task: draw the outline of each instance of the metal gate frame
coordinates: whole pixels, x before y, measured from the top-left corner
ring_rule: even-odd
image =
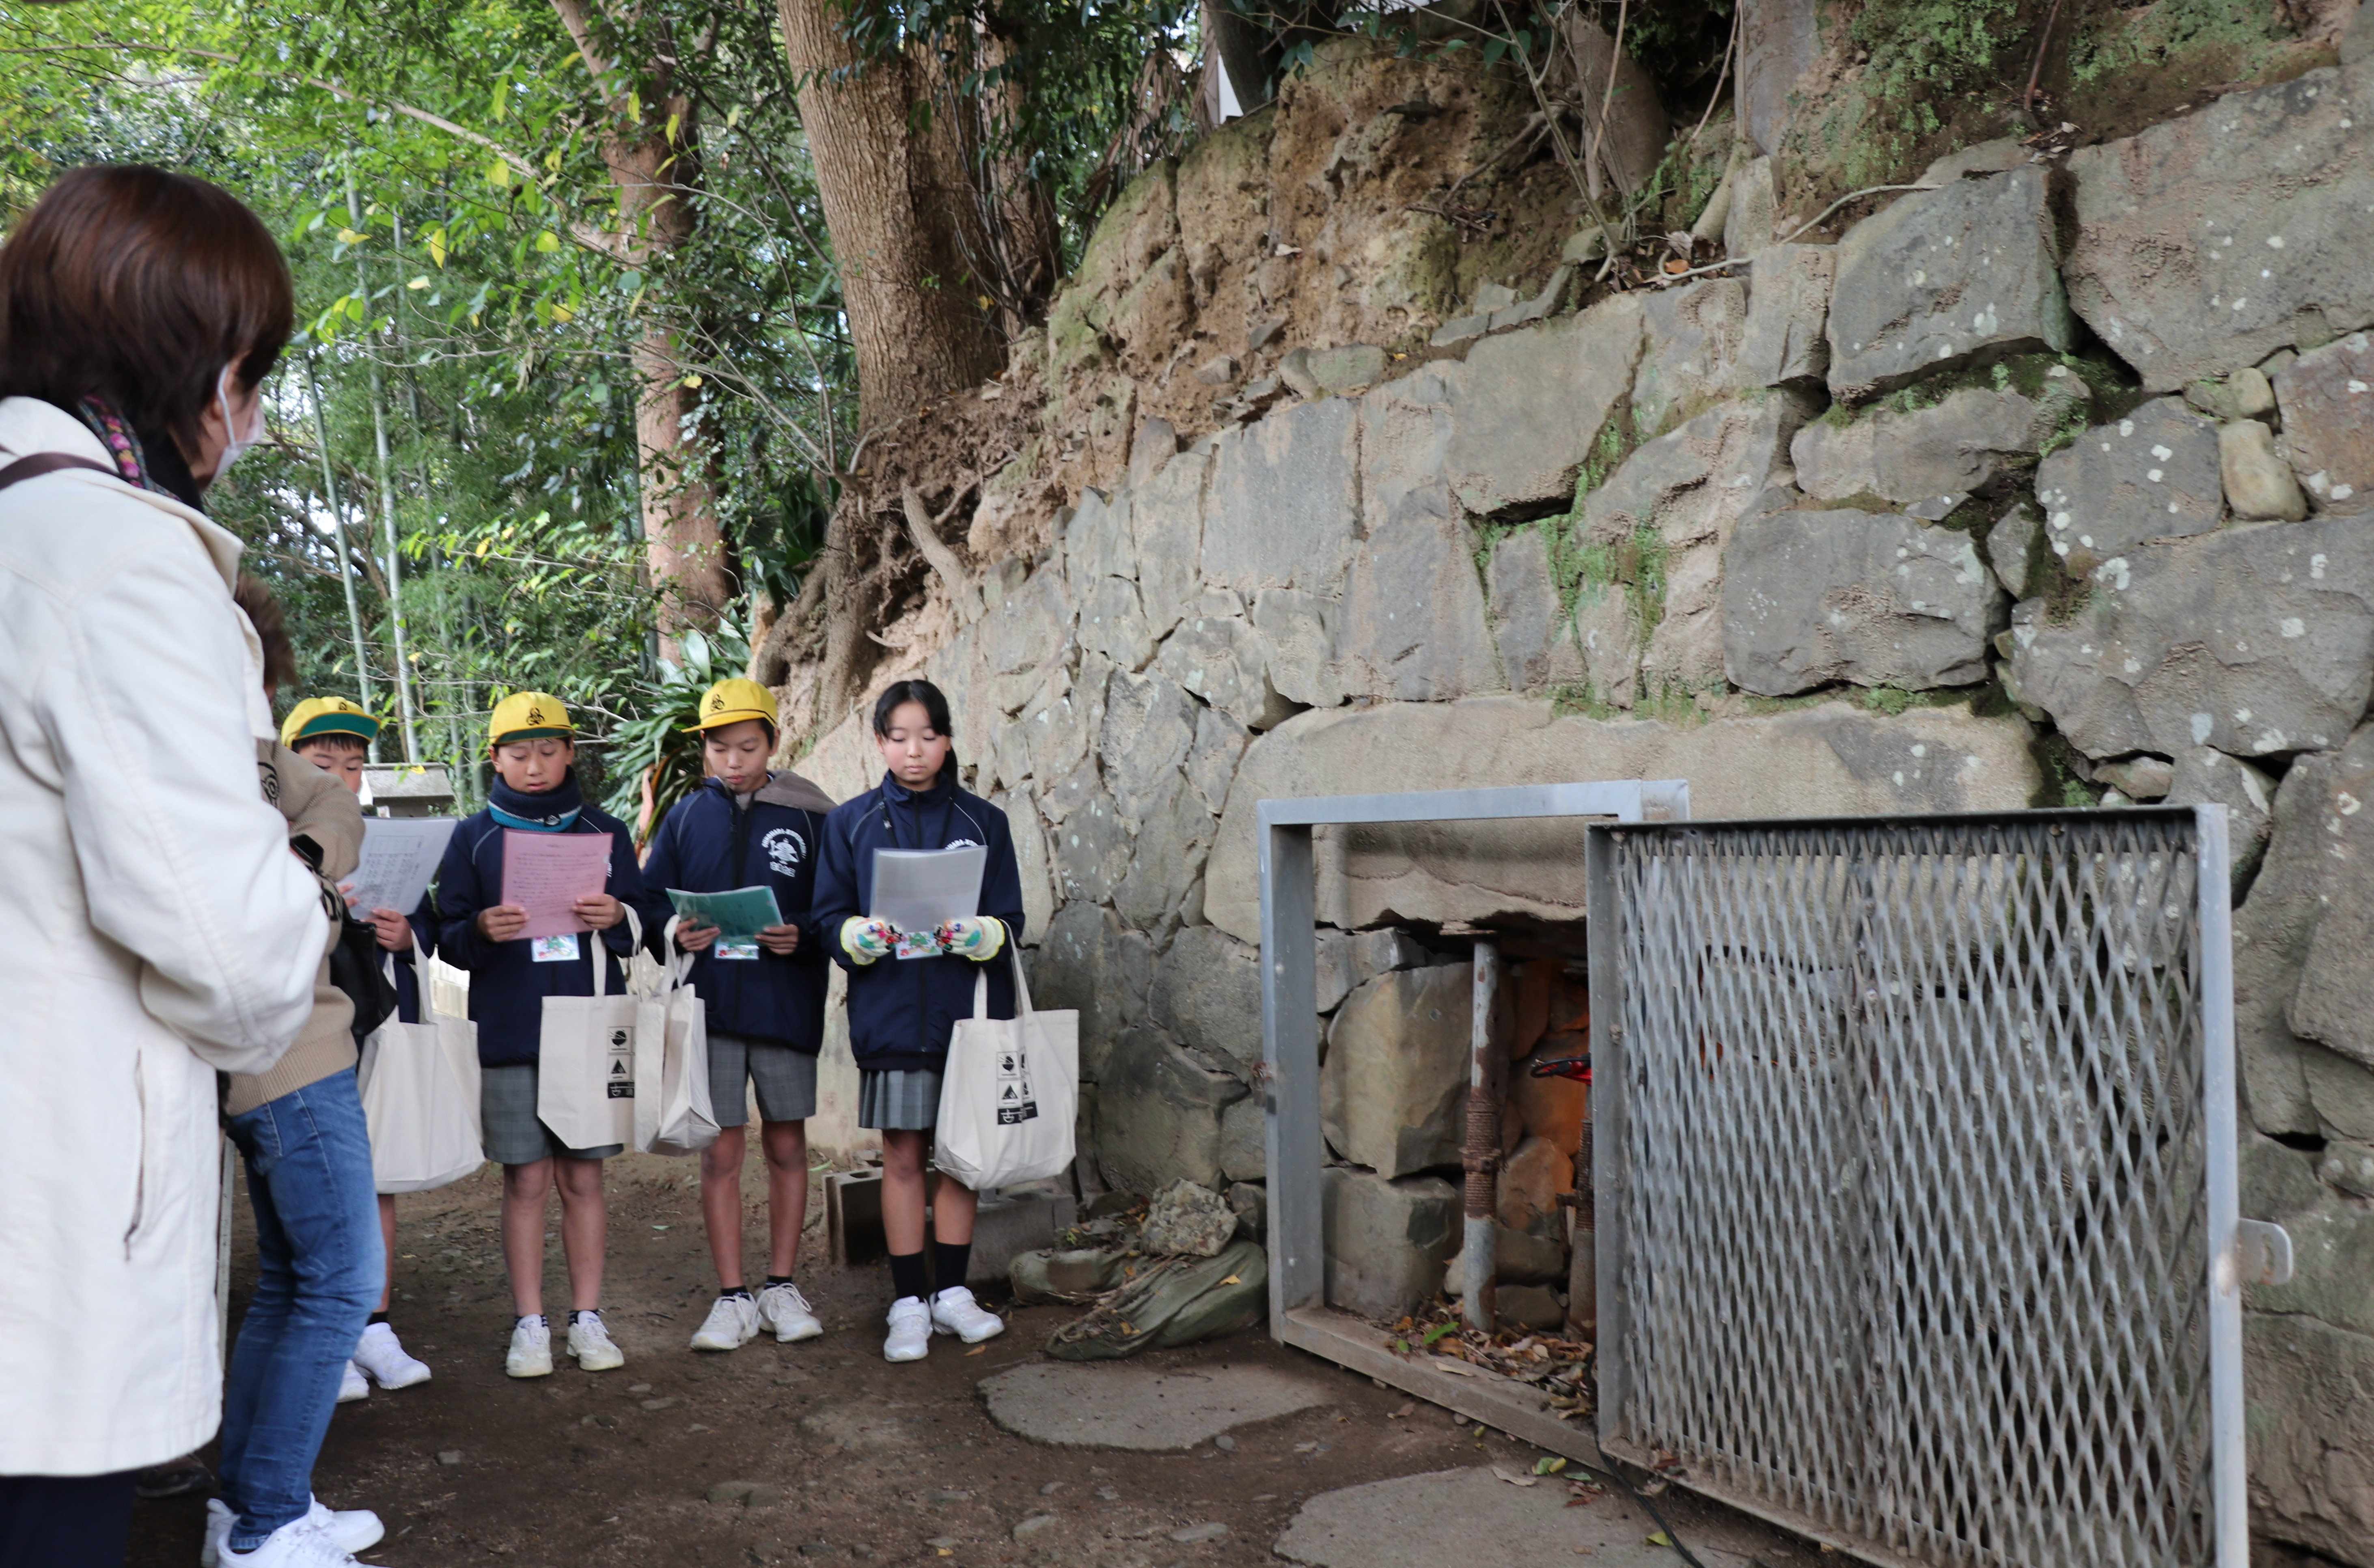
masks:
[[[1620,949],[1615,861],[1624,835],[1702,836],[1823,831],[1877,835],[2014,825],[2027,832],[2057,821],[2139,818],[2189,828],[2196,864],[2193,966],[2197,992],[2185,1030],[2198,1042],[2204,1270],[2207,1419],[2207,1538],[2215,1568],[2245,1568],[2248,1557],[2239,1285],[2288,1277],[2288,1239],[2275,1227],[2238,1216],[2236,1097],[2227,834],[2224,806],[2130,807],[2110,812],[2029,812],[1868,819],[1789,819],[1633,826],[1593,825],[1585,831],[1595,1088],[1593,1178],[1598,1199],[1598,1440],[1604,1454],[1644,1466],[1655,1459],[1628,1437],[1625,1413],[1633,1378],[1626,1264],[1639,1241],[1628,1232],[1628,1168],[1627,1126],[1636,1088],[1625,1035],[1632,985]],[[1932,1554],[1911,1557],[1720,1481],[1712,1473],[1675,1470],[1678,1482],[1872,1562],[1898,1565],[1950,1560]],[[2011,1563],[2011,1558],[1976,1549],[1955,1551],[1953,1562]],[[1874,1497],[1864,1501],[1875,1515],[1885,1504]]]
[[[1517,1438],[1592,1464],[1601,1460],[1590,1433],[1565,1420],[1531,1387],[1488,1374],[1463,1377],[1436,1369],[1442,1357],[1404,1357],[1362,1319],[1325,1305],[1322,1169],[1326,1154],[1321,1123],[1316,990],[1315,826],[1594,817],[1629,825],[1688,817],[1688,788],[1686,780],[1628,780],[1260,801],[1257,805],[1262,952],[1264,1138],[1267,1163],[1270,1329],[1272,1337],[1493,1425]]]

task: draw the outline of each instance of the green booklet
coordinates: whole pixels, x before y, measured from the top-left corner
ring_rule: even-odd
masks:
[[[772,888],[759,885],[723,892],[697,893],[670,888],[666,891],[674,907],[685,924],[712,926],[721,932],[711,948],[712,956],[722,960],[755,960],[761,954],[756,935],[760,930],[783,923]]]

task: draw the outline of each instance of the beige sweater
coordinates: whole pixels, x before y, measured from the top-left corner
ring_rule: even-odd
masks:
[[[336,778],[275,742],[256,741],[259,777],[264,798],[280,809],[292,840],[304,836],[321,851],[320,877],[330,923],[315,982],[313,1006],[300,1037],[271,1071],[261,1075],[231,1074],[226,1113],[235,1117],[358,1064],[358,1056],[352,1036],[353,1004],[331,981],[328,955],[338,941],[345,906],[335,883],[352,874],[358,863],[364,825],[358,800]]]

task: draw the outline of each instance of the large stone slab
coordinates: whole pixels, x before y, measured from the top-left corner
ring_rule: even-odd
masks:
[[[1578,469],[1624,394],[1640,349],[1640,310],[1635,297],[1627,294],[1536,327],[1487,338],[1469,352],[1452,410],[1443,469],[1451,492],[1469,516],[1487,517],[1511,506],[1560,500],[1572,497]]]
[[[1389,972],[1361,985],[1344,1001],[1327,1030],[1327,1053],[1321,1073],[1321,1116],[1327,1141],[1345,1158],[1392,1178],[1460,1162],[1472,1032],[1472,978],[1468,965],[1453,964]]]
[[[1007,814],[1023,895],[1024,927],[1022,940],[1027,947],[1042,942],[1054,909],[1052,864],[1045,826],[1032,788],[1026,782],[1009,794],[991,796],[991,802]]]
[[[2280,1223],[2292,1238],[2294,1272],[2284,1285],[2251,1285],[2247,1304],[2257,1309],[2309,1316],[2360,1334],[2374,1334],[2374,1292],[2366,1287],[2374,1277],[2374,1204],[2326,1184],[2318,1174],[2322,1162],[2309,1153],[2289,1149],[2262,1135],[2245,1134],[2239,1153],[2241,1212]]]
[[[1203,523],[1202,561],[1205,582],[1244,593],[1265,587],[1292,587],[1329,596],[1338,592],[1357,531],[1357,403],[1332,398],[1287,408],[1218,438]]]
[[[2365,265],[2368,214],[2374,211],[2374,61],[2345,70],[2321,68],[2280,84],[2233,94],[2125,139],[2079,149],[2068,158],[2076,225],[2065,267],[2072,305],[2107,345],[2137,370],[2151,392],[2175,391],[2198,379],[2256,364],[2286,344],[2312,345],[2374,322],[2374,270]]]
[[[1510,1486],[1491,1468],[1478,1467],[1390,1479],[1319,1494],[1305,1503],[1272,1548],[1275,1556],[1313,1568],[1438,1568],[1453,1562],[1463,1568],[1538,1568],[1581,1555],[1595,1568],[1665,1568],[1679,1561],[1671,1547],[1650,1544],[1640,1516],[1607,1497],[1582,1507],[1569,1507],[1567,1488],[1553,1481],[1531,1487]],[[1749,1568],[1749,1560],[1692,1541],[1691,1550],[1707,1568]]]
[[[1162,942],[1182,924],[1193,924],[1202,919],[1202,881],[1216,821],[1181,770],[1174,766],[1157,778],[1146,791],[1130,796],[1122,810],[1134,832],[1133,850],[1112,895],[1113,907],[1122,919]]]
[[[1343,611],[1338,601],[1288,589],[1268,589],[1256,595],[1250,613],[1251,623],[1259,638],[1269,691],[1297,706],[1330,707],[1342,701],[1345,695],[1334,664],[1337,626]]]
[[[1205,918],[1246,942],[1260,941],[1254,821],[1261,799],[1573,781],[1681,778],[1691,783],[1691,813],[1698,817],[1887,814],[1905,813],[2026,808],[2040,784],[2019,722],[1977,719],[1960,709],[1915,708],[1892,720],[1833,703],[1768,716],[1678,723],[1557,714],[1549,700],[1491,696],[1446,704],[1399,704],[1302,713],[1255,742],[1244,755],[1207,870]],[[1521,910],[1565,920],[1581,917],[1580,837],[1568,824],[1448,825],[1322,834],[1317,850],[1317,919],[1344,930],[1401,919],[1451,920]]]
[[[1072,598],[1076,602],[1086,601],[1104,577],[1134,579],[1137,574],[1136,555],[1130,514],[1132,497],[1126,490],[1110,496],[1093,488],[1083,488],[1079,503],[1064,531],[1064,559]]]
[[[1200,706],[1186,691],[1158,671],[1137,676],[1123,669],[1115,669],[1108,679],[1099,747],[1106,780],[1119,801],[1128,802],[1154,792],[1158,780],[1184,764],[1193,745]]]
[[[1818,388],[1825,379],[1830,356],[1826,329],[1837,254],[1835,246],[1778,243],[1757,251],[1752,260],[1748,312],[1738,354],[1738,373],[1744,388],[1801,383]]]
[[[1628,673],[1611,680],[1611,670],[1626,653],[1635,654],[1641,685],[1698,692],[1721,688],[1724,676],[1721,603],[1725,549],[1740,519],[1786,462],[1790,441],[1811,406],[1799,392],[1760,392],[1709,409],[1633,451],[1607,482],[1585,497],[1581,534],[1591,559],[1639,562],[1632,571],[1614,570],[1617,582],[1585,587],[1596,614],[1585,635],[1604,629],[1615,635],[1593,638],[1586,652],[1593,684],[1614,699],[1629,701]],[[1644,647],[1624,636],[1644,622],[1651,628]]]
[[[1459,1246],[1460,1216],[1458,1190],[1449,1182],[1432,1176],[1390,1180],[1372,1172],[1342,1164],[1322,1169],[1322,1211],[1324,1255],[1324,1295],[1328,1305],[1388,1323],[1417,1308],[1433,1296],[1443,1280],[1443,1266]]]
[[[1252,625],[1240,599],[1230,590],[1211,590],[1199,594],[1191,613],[1163,644],[1154,667],[1245,728],[1267,729],[1293,712],[1296,706],[1280,693],[1269,675],[1270,644]]]
[[[1238,762],[1251,736],[1245,727],[1218,708],[1205,706],[1197,714],[1194,740],[1183,767],[1186,775],[1207,810],[1216,817],[1223,811]]]
[[[1133,847],[1130,825],[1104,782],[1096,776],[1095,763],[1088,762],[1050,793],[1065,803],[1064,813],[1050,836],[1057,895],[1064,902],[1101,903],[1109,901],[1127,872]]]
[[[1017,589],[1008,592],[996,606],[988,611],[980,626],[977,644],[985,673],[994,677],[1031,672],[1060,654],[1073,626],[1073,609],[1062,571],[1044,566]]]
[[[1849,230],[1839,245],[1828,329],[1832,353],[1827,378],[1833,394],[1851,403],[1973,361],[2044,349],[2065,351],[2074,345],[2074,325],[2059,277],[2045,170],[2026,167],[1991,177],[1962,180],[1937,191],[1910,194]]]
[[[1869,495],[1900,507],[1979,491],[2007,466],[2033,457],[2068,401],[2087,396],[2084,380],[2056,364],[2061,375],[2047,384],[2072,389],[2063,399],[2028,398],[2016,390],[1969,387],[1956,390],[1933,404],[1907,411],[1882,406],[1858,418],[1816,420],[1799,429],[1789,449],[1800,490],[1816,500],[1840,501]]]
[[[2374,1387],[2374,1338],[2305,1316],[2252,1311],[2244,1315],[2244,1363],[2249,1482],[2254,1533],[2302,1543],[2340,1562],[2364,1564],[2374,1560],[2374,1402],[2364,1391]]]
[[[2374,1070],[2374,969],[2366,961],[2374,952],[2374,828],[2364,807],[2374,796],[2374,727],[2361,728],[2333,758],[2329,773],[2315,773],[2300,782],[2314,789],[2298,805],[2314,815],[2314,877],[2317,886],[2312,931],[2300,956],[2298,980],[2286,1012],[2293,1034],[2317,1042],[2364,1067]],[[2291,778],[2286,778],[2285,794],[2291,794]]]
[[[1087,902],[1064,904],[1052,918],[1028,968],[1034,1005],[1043,1008],[1078,1010],[1080,1071],[1091,1082],[1104,1078],[1113,1043],[1123,1030],[1145,1021],[1154,964],[1152,946],[1144,935],[1125,929],[1111,910]]]
[[[1792,96],[1820,52],[1816,0],[1742,0],[1739,21],[1738,96],[1740,115],[1757,149],[1764,154],[1779,154],[1797,107]]]
[[[2360,332],[2298,357],[2274,377],[2274,388],[2284,418],[2282,447],[2300,485],[2319,512],[2339,515],[2374,511],[2374,334]]]
[[[1172,458],[1148,480],[1133,490],[1129,512],[1142,604],[1151,636],[1158,639],[1168,635],[1193,607],[1202,579],[1202,544],[1205,486],[1212,465],[1212,442],[1208,439]]]
[[[1733,395],[1743,385],[1740,359],[1746,332],[1748,299],[1746,284],[1735,279],[1711,278],[1681,288],[1651,293],[1642,311],[1644,345],[1630,392],[1634,439],[1657,436],[1708,405]]]
[[[2234,998],[2236,1047],[2246,1111],[2252,1125],[2266,1134],[2316,1134],[2323,1130],[2309,1083],[2309,1062],[2330,1052],[2293,1033],[2288,1013],[2326,897],[2325,850],[2339,793],[2350,793],[2374,761],[2374,733],[2361,731],[2346,748],[2298,757],[2274,797],[2272,837],[2258,877],[2234,916]],[[2342,820],[2344,828],[2354,827],[2355,817]]]
[[[1985,678],[1990,640],[2009,601],[1979,557],[1969,534],[1923,524],[1910,517],[1852,510],[1782,510],[1743,522],[1725,553],[1722,600],[1724,669],[1733,685],[1765,696],[1787,696],[1839,681],[1918,690],[1972,684]]]
[[[1115,1040],[1097,1099],[1096,1161],[1108,1188],[1149,1195],[1182,1178],[1215,1189],[1223,1184],[1220,1117],[1225,1106],[1247,1094],[1237,1077],[1211,1067],[1157,1028],[1136,1027],[1124,1030]]]
[[[1468,527],[1455,517],[1404,517],[1376,530],[1356,546],[1334,627],[1334,677],[1344,695],[1416,701],[1440,701],[1503,686]]]
[[[1142,670],[1153,656],[1157,645],[1142,608],[1137,583],[1126,578],[1109,576],[1096,579],[1079,603],[1077,645],[1125,671]]]
[[[2144,403],[2124,418],[2087,430],[2073,444],[2045,459],[2037,471],[2037,496],[2045,514],[2047,547],[2082,571],[2149,540],[2199,534],[2217,528],[2225,511],[2217,427],[2172,396]]]
[[[990,1418],[1002,1428],[1033,1442],[1060,1446],[1102,1447],[1146,1452],[1177,1452],[1193,1449],[1219,1433],[1327,1403],[1334,1395],[1325,1384],[1265,1366],[1217,1364],[1172,1373],[1135,1363],[1045,1362],[1021,1365],[980,1381]]]
[[[1182,1042],[1226,1059],[1251,1065],[1261,1060],[1263,1053],[1260,964],[1258,946],[1242,942],[1206,924],[1181,929],[1158,964],[1149,1000],[1155,1021]]]
[[[2243,757],[2337,747],[2355,726],[2374,690],[2374,556],[2365,521],[2311,520],[2306,522],[2250,525],[2115,556],[2090,573],[2090,598],[2063,625],[2051,625],[2036,601],[2015,608],[2013,676],[2026,697],[2047,709],[2068,742],[2090,756],[2109,758],[2144,750],[2172,757],[2184,747],[2206,745]]]
[[[1495,638],[1508,685],[1520,691],[1538,691],[1551,685],[1579,683],[1585,674],[1573,627],[1550,566],[1547,539],[1542,526],[1527,526],[1496,540],[1489,566],[1490,600]]]

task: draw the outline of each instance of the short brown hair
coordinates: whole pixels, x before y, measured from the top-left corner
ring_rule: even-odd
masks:
[[[292,743],[289,749],[301,755],[315,748],[324,749],[336,754],[368,754],[370,743],[360,735],[347,731],[331,731],[302,737]]]
[[[286,261],[263,223],[233,196],[205,181],[145,165],[72,169],[53,184],[0,248],[0,396],[32,396],[71,411],[87,395],[105,398],[138,432],[170,435],[186,449],[194,447],[202,412],[215,401],[217,377],[229,362],[241,387],[253,387],[270,372],[293,328],[293,288]]]

